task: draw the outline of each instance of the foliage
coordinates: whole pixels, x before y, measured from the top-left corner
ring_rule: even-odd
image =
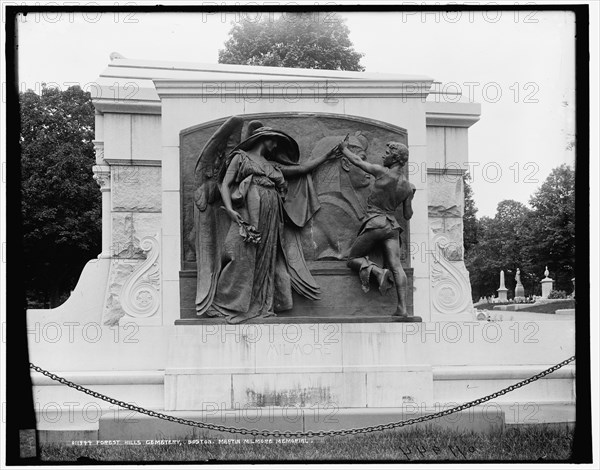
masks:
[[[573,291],[573,286],[571,280],[574,276],[575,258],[575,173],[568,165],[562,165],[554,169],[542,185],[530,199],[530,204],[533,209],[531,221],[532,231],[535,235],[535,239],[528,247],[526,254],[536,272],[543,273],[546,265],[551,273],[550,277],[554,279],[554,288],[558,290]]]
[[[476,235],[476,241],[469,240],[469,249],[467,249],[467,226],[465,221],[465,264],[469,271],[474,299],[495,295],[499,285],[499,274],[502,269],[505,273],[505,283],[510,299],[514,294],[516,269],[521,268],[521,280],[527,295],[538,295],[542,292],[540,284],[546,264],[551,272],[550,276],[555,280],[555,288],[569,292],[573,290],[571,279],[574,275],[575,259],[575,184],[574,171],[566,164],[554,169],[545,181],[530,199],[531,209],[514,200],[504,200],[499,203],[494,218],[484,217],[476,221],[476,228],[468,230]],[[465,196],[467,191],[465,184]]]
[[[235,23],[229,33],[230,37],[225,43],[225,49],[219,50],[219,63],[317,69],[364,71],[364,67],[360,65],[361,53],[355,51],[349,37],[350,31],[343,19],[321,13],[291,13],[287,12],[276,18],[272,15],[262,15],[258,21],[240,21]]]
[[[549,293],[548,298],[549,299],[566,299],[567,297],[567,293],[563,290],[553,290]]]
[[[42,306],[57,306],[74,286],[84,263],[98,254],[101,232],[101,205],[100,192],[92,177],[91,169],[95,160],[93,144],[94,132],[94,110],[89,93],[83,91],[77,85],[64,91],[44,87],[40,96],[30,90],[20,93],[21,190],[23,223],[25,281],[29,307]]]
[[[471,179],[469,173],[465,173],[463,177],[464,189],[464,209],[463,218],[464,244],[465,254],[476,244],[478,239],[477,234],[478,227],[476,215],[478,209],[476,208],[473,196],[473,191],[470,185]]]
[[[529,237],[527,220],[531,212],[524,204],[511,200],[505,200],[498,203],[497,212],[494,218],[482,217],[477,223],[477,230],[478,242],[466,253],[465,263],[470,274],[473,298],[478,299],[483,296],[495,296],[499,285],[499,274],[502,269],[505,273],[505,284],[508,289],[508,296],[513,297],[515,284],[514,277],[517,268],[521,268],[521,280],[527,292],[531,292],[533,286],[520,249]]]

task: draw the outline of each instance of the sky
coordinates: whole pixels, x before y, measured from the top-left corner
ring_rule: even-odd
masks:
[[[481,120],[469,129],[469,164],[478,216],[493,216],[500,200],[512,199],[525,203],[543,182],[552,169],[564,163],[574,166],[575,151],[566,148],[574,139],[575,110],[574,97],[575,86],[574,15],[560,11],[475,11],[465,12],[335,12],[328,20],[346,18],[355,50],[365,54],[361,62],[368,72],[426,75],[441,83],[434,85],[438,91],[459,91],[470,100],[481,103]],[[18,24],[19,81],[21,89],[39,90],[42,82],[59,84],[63,89],[74,83],[82,85],[93,82],[108,64],[110,53],[116,51],[128,58],[215,63],[233,21],[254,21],[255,16],[240,17],[235,14],[169,13],[58,13],[46,13],[20,18]]]

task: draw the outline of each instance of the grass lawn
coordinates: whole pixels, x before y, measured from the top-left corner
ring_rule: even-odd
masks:
[[[417,429],[403,432],[396,430],[351,436],[305,439],[306,443],[241,443],[221,444],[213,437],[210,443],[189,444],[187,440],[182,440],[180,444],[164,445],[73,446],[69,444],[43,444],[40,451],[41,459],[46,462],[75,461],[91,463],[89,459],[106,462],[128,462],[143,461],[147,463],[155,461],[215,463],[229,461],[326,461],[331,460],[372,461],[376,460],[395,461],[481,461],[498,460],[521,461],[566,461],[571,455],[572,430],[565,426],[551,427],[544,425],[535,425],[530,427],[512,427],[490,434],[478,434],[454,431]]]
[[[575,301],[572,299],[566,299],[546,304],[538,305],[530,304],[532,305],[525,309],[521,309],[515,312],[522,312],[543,313],[554,314],[556,310],[561,309],[568,309],[575,308]],[[487,304],[483,304],[476,307],[479,310],[493,310],[496,312],[505,312],[500,310],[494,310],[494,307],[500,304],[493,304],[489,303]]]
[[[568,309],[575,308],[575,301],[571,299],[567,299],[556,302],[545,304],[533,306],[533,305],[529,308],[520,311],[524,312],[543,313],[549,313],[554,314],[556,310],[561,309]]]

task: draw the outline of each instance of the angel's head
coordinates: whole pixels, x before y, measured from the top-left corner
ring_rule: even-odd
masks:
[[[299,148],[297,142],[287,134],[269,127],[264,126],[255,129],[251,135],[237,146],[237,149],[246,150],[246,151],[255,150],[259,151],[265,158],[279,161],[282,163],[293,163],[298,161],[299,157]]]
[[[271,155],[277,146],[277,140],[273,138],[265,138],[262,142],[262,144],[265,149],[267,153],[267,155]]]

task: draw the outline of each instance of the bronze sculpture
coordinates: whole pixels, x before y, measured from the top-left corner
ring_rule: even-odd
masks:
[[[393,317],[395,321],[420,322],[420,317],[408,316],[406,305],[407,278],[401,264],[400,237],[401,228],[395,217],[395,211],[402,206],[404,219],[410,220],[413,213],[411,202],[417,189],[402,175],[402,169],[408,161],[409,150],[405,145],[395,142],[387,142],[382,165],[374,164],[365,161],[349,150],[348,135],[339,145],[339,152],[349,159],[352,163],[375,177],[372,191],[367,200],[366,217],[364,218],[356,239],[351,246],[348,258],[348,266],[359,273],[364,291],[368,291],[371,274],[375,277],[382,293],[391,287],[390,270],[395,284],[398,300]],[[378,246],[383,248],[385,263],[389,269],[377,265],[369,259],[369,253]]]

